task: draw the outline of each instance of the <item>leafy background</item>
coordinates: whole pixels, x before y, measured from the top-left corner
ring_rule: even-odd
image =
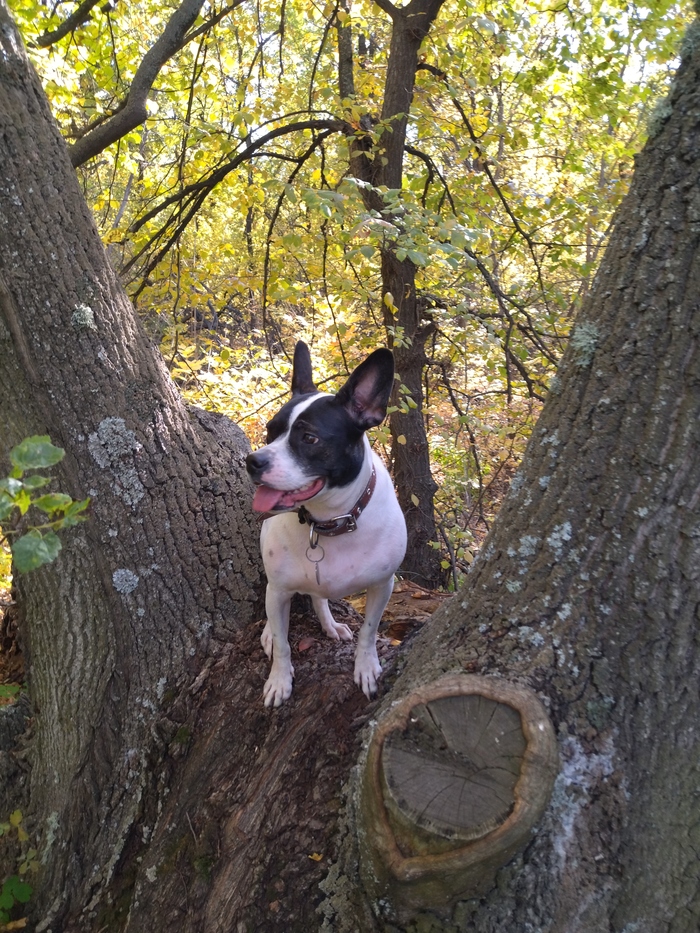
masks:
[[[399,328],[387,328],[380,288],[380,249],[390,243],[398,259],[409,258],[418,268],[418,284],[425,315],[434,325],[424,380],[425,417],[437,494],[438,547],[452,587],[470,563],[508,487],[557,366],[633,169],[634,155],[659,120],[690,6],[670,1],[574,0],[570,2],[445,2],[423,48],[409,125],[402,189],[381,192],[386,211],[367,210],[343,133],[319,125],[343,120],[377,145],[386,131],[380,113],[391,33],[391,19],[374,3],[205,3],[184,45],[161,66],[147,96],[145,121],[77,169],[112,261],[186,398],[241,422],[254,444],[288,387],[291,348],[300,336],[312,345],[318,384],[330,389],[374,345],[405,339]],[[15,0],[12,6],[67,143],[74,146],[123,108],[140,65],[179,5],[173,1],[93,4],[88,17],[59,39],[55,31],[77,5]],[[355,95],[341,97],[336,37],[340,27],[352,29]],[[386,426],[374,438],[390,457]],[[408,409],[416,403],[405,391],[396,402]]]

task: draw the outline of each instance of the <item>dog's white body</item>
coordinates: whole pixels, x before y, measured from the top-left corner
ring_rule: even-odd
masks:
[[[406,546],[406,527],[388,472],[378,457],[372,453],[365,437],[367,452],[366,463],[357,481],[345,489],[325,491],[308,501],[308,507],[320,521],[349,513],[368,482],[373,462],[377,475],[376,488],[354,531],[337,537],[319,537],[317,551],[322,547],[324,555],[318,565],[320,583],[316,579],[315,563],[307,557],[310,527],[300,524],[296,513],[285,513],[264,521],[261,535],[261,549],[268,582],[266,597],[267,623],[262,636],[263,647],[273,663],[264,691],[265,705],[278,705],[291,695],[293,674],[288,639],[289,612],[292,594],[311,594],[314,608],[326,635],[332,639],[352,640],[352,633],[346,625],[334,622],[327,600],[345,597],[367,589],[365,620],[359,634],[355,658],[354,680],[368,697],[376,691],[376,681],[381,671],[376,649],[376,638],[379,622],[393,589],[394,575],[404,557]],[[318,555],[309,549],[308,554],[316,561]]]
[[[355,654],[354,680],[369,698],[375,691],[381,670],[376,649],[377,628],[393,588],[394,575],[403,560],[406,547],[406,525],[387,469],[371,449],[365,434],[357,432],[352,456],[360,462],[358,474],[345,485],[326,485],[308,499],[303,499],[304,491],[318,483],[311,465],[303,459],[304,448],[289,446],[295,422],[303,420],[306,439],[323,426],[323,411],[313,419],[320,406],[306,412],[320,398],[340,398],[317,393],[299,401],[292,410],[285,431],[248,460],[256,463],[248,469],[271,491],[288,489],[290,498],[295,494],[319,524],[350,513],[369,483],[373,466],[376,472],[376,484],[372,495],[358,519],[356,530],[331,537],[319,534],[316,548],[311,548],[310,525],[300,523],[297,511],[276,513],[262,523],[261,550],[268,581],[266,596],[267,621],[261,641],[273,664],[263,691],[265,706],[280,706],[292,693],[293,669],[288,638],[290,604],[294,593],[309,594],[325,634],[332,639],[352,640],[350,628],[334,621],[327,601],[367,590],[366,611]],[[346,455],[335,437],[339,457]]]

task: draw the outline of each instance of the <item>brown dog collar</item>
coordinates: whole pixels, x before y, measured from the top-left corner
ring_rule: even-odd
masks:
[[[298,510],[298,516],[301,524],[308,524],[310,528],[310,538],[313,534],[332,537],[355,531],[357,527],[357,521],[371,499],[376,485],[376,471],[373,465],[370,478],[366,487],[350,512],[326,521],[320,521],[314,518],[308,510],[302,505]]]

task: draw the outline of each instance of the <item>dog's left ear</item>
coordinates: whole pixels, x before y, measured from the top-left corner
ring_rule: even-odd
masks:
[[[312,369],[310,353],[308,346],[302,341],[298,341],[295,347],[293,361],[292,382],[291,386],[292,396],[311,393],[317,391],[312,378]]]
[[[375,351],[354,370],[345,384],[337,394],[336,399],[343,405],[360,429],[364,431],[381,423],[386,415],[387,407],[393,386],[394,368],[393,354],[387,349],[382,348]]]

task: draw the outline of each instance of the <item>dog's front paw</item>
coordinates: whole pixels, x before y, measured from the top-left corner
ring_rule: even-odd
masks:
[[[381,673],[381,667],[377,656],[376,651],[372,653],[368,652],[364,652],[356,657],[354,672],[354,680],[357,685],[369,699],[377,692],[377,680]]]
[[[278,707],[290,697],[292,692],[293,672],[293,667],[287,672],[271,671],[270,675],[264,686],[263,693],[264,703],[265,707]]]
[[[331,623],[323,625],[323,630],[328,637],[334,640],[352,641],[353,637],[353,634],[350,628],[346,625],[342,623],[337,623],[334,619]]]

